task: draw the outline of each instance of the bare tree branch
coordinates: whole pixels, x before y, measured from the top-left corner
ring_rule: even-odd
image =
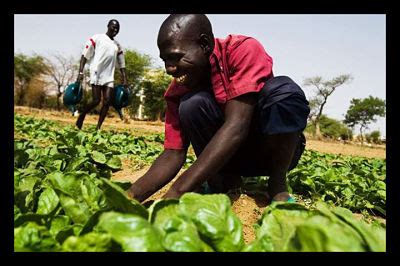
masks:
[[[77,64],[78,60],[77,60],[72,57],[67,58],[60,54],[53,54],[51,60],[47,59],[46,61],[49,67],[49,71],[48,75],[50,78],[52,83],[55,87],[57,98],[57,109],[60,110],[60,98],[63,93],[63,88],[67,85],[72,82],[76,75],[77,68]]]
[[[351,75],[347,74],[344,74],[327,81],[324,81],[321,76],[317,76],[305,79],[303,83],[304,86],[311,86],[315,88],[316,92],[314,96],[309,100],[310,106],[310,111],[309,118],[316,127],[316,133],[317,137],[322,137],[319,128],[319,121],[321,116],[323,112],[324,106],[326,105],[328,97],[335,91],[337,87],[349,82],[353,79]]]

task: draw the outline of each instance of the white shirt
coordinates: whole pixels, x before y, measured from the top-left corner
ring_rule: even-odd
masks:
[[[103,34],[94,34],[85,44],[82,54],[88,61],[90,65],[89,69],[90,71],[90,83],[96,85],[106,85],[109,87],[114,87],[114,77],[115,67],[120,68],[125,68],[125,60],[123,52],[121,47],[119,43],[115,40],[110,39],[109,35]]]

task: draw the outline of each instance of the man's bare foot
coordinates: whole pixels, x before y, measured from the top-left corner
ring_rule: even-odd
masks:
[[[287,192],[279,192],[281,193],[277,193],[272,199],[272,201],[284,201],[284,202],[288,201],[289,197],[290,199],[290,194]]]

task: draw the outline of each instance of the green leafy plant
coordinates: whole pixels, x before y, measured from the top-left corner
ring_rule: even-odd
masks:
[[[340,208],[331,210],[323,205],[310,209],[298,204],[276,204],[268,207],[257,224],[258,232],[256,240],[248,246],[244,242],[241,222],[232,211],[230,199],[225,194],[202,195],[194,193],[186,193],[178,200],[157,200],[147,208],[138,202],[127,197],[126,190],[130,184],[110,180],[111,173],[121,169],[121,157],[132,156],[138,161],[151,162],[162,150],[163,138],[160,134],[136,137],[124,132],[103,131],[99,132],[93,129],[78,131],[70,127],[61,127],[53,122],[15,115],[14,168],[14,251],[46,252],[51,251],[88,251],[92,252],[117,251],[223,252],[252,251],[385,251],[385,228],[377,223],[369,225],[354,220],[351,211]],[[342,157],[306,151],[297,167],[290,172],[288,178],[292,193],[313,199],[313,203],[321,200],[331,205],[346,207],[353,211],[385,213],[386,193],[386,161],[352,157]],[[247,184],[248,188],[267,185],[267,177],[252,178]],[[188,156],[187,165],[195,158]],[[339,236],[343,243],[334,237]]]

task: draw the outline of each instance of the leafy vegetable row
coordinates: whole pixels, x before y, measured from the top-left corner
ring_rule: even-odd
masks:
[[[375,214],[386,215],[386,160],[382,159],[369,159],[367,158],[325,154],[307,150],[301,158],[297,167],[288,173],[288,181],[291,188],[294,193],[310,197],[313,201],[320,200],[339,206],[348,208],[353,211],[358,211],[367,210]]]
[[[385,229],[378,226],[370,226],[354,220],[350,214],[328,214],[327,208],[318,211],[306,209],[300,205],[270,205],[258,223],[259,228],[257,239],[249,245],[244,244],[241,223],[231,210],[229,198],[224,195],[202,195],[187,193],[179,201],[171,200],[159,200],[147,209],[137,202],[126,197],[125,190],[131,183],[110,182],[111,173],[121,168],[120,157],[129,154],[148,160],[158,155],[161,149],[162,138],[158,135],[146,137],[133,137],[127,133],[113,132],[77,131],[70,127],[62,128],[51,122],[16,116],[15,120],[16,138],[14,144],[14,221],[15,251],[299,251],[303,250],[330,251],[365,250],[374,251],[386,249],[383,243]],[[335,236],[327,228],[347,228],[343,231],[352,244],[340,245],[333,240],[325,241]],[[302,226],[316,232],[310,234],[302,240]],[[312,221],[322,219],[326,229],[320,228]],[[314,240],[310,241],[310,235],[315,236]],[[311,247],[305,243],[314,243]],[[310,163],[305,155],[305,162]],[[382,165],[380,171],[386,168]]]

